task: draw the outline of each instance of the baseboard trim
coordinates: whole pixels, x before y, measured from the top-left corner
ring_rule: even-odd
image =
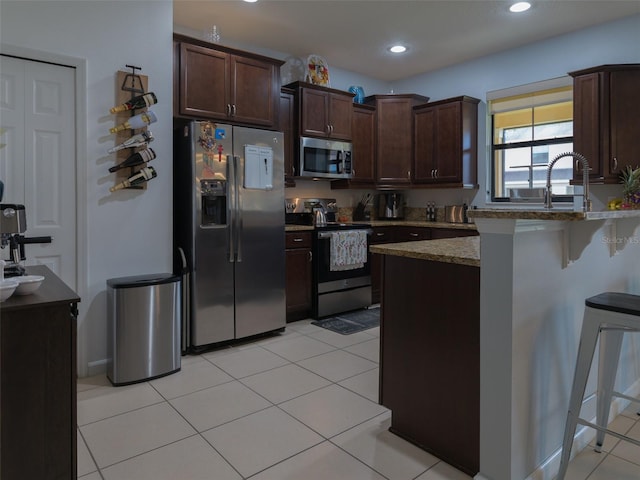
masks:
[[[562,446],[559,447],[548,459],[528,476],[525,480],[553,480],[559,471],[560,461]],[[576,433],[571,454],[571,460],[583,450],[595,439],[596,433],[594,429],[582,425]],[[614,398],[611,405],[610,418],[614,419],[632,403],[630,401],[620,398]],[[623,394],[636,398],[640,397],[640,379],[633,383]],[[595,418],[589,420],[594,423],[596,422]],[[485,477],[475,477],[480,480]]]
[[[104,373],[106,373],[107,367],[108,359],[102,359],[92,362],[88,362],[87,367],[87,375],[88,377]]]

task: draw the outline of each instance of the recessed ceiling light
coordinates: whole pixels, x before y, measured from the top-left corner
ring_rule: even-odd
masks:
[[[529,2],[517,2],[512,5],[509,9],[510,11],[514,13],[518,13],[523,12],[527,10],[532,6]]]
[[[257,2],[257,0],[243,0],[248,3],[253,3]]]
[[[406,51],[407,49],[408,48],[402,45],[395,45],[390,47],[389,46],[389,51],[393,53],[402,53]]]

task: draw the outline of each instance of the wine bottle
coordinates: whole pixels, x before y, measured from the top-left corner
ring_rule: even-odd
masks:
[[[124,123],[110,129],[110,133],[116,133],[124,130],[131,129],[137,129],[146,127],[148,125],[157,121],[157,116],[150,110],[148,111],[131,117]]]
[[[142,95],[137,96],[126,102],[118,106],[114,107],[110,109],[110,113],[115,113],[127,111],[142,108],[148,107],[157,103],[157,98],[153,91]]]
[[[120,144],[115,146],[108,150],[108,153],[112,153],[126,148],[145,147],[154,140],[153,133],[149,131],[145,131],[131,137]]]
[[[149,166],[142,169],[138,172],[122,182],[110,188],[110,192],[114,192],[118,190],[142,184],[152,179],[157,177],[157,173],[153,167]]]
[[[156,158],[156,155],[153,149],[147,148],[131,155],[126,159],[120,163],[116,165],[109,168],[109,172],[113,173],[123,168],[132,167],[146,163]]]

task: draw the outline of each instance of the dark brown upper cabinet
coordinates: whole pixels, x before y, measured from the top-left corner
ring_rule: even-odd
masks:
[[[352,107],[354,94],[347,92],[302,82],[295,82],[286,86],[293,89],[297,92],[298,100],[299,135],[320,138],[326,138],[347,141],[352,141]]]
[[[282,61],[216,45],[179,35],[174,35],[174,41],[177,45],[174,50],[177,56],[174,60],[174,66],[179,72],[174,76],[175,88],[178,98],[176,116],[192,117],[274,129],[278,127],[280,98],[280,66]]]
[[[410,185],[412,181],[413,147],[413,107],[428,102],[428,97],[412,94],[384,94],[365,97],[365,103],[376,106],[376,179],[378,186],[382,188],[386,185]]]
[[[413,172],[413,183],[428,184],[444,187],[477,187],[477,157],[478,99],[466,96],[462,96],[426,104],[414,108],[414,132],[415,150]]]
[[[620,183],[619,175],[628,166],[637,167],[640,163],[640,142],[638,138],[640,122],[640,64],[624,64],[620,65],[606,65],[568,73],[574,78],[574,151],[586,156],[590,167],[589,178],[591,183]],[[583,179],[582,167],[577,161],[574,165],[574,183],[581,183]]]

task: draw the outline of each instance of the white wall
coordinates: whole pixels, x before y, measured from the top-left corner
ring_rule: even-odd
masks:
[[[78,366],[80,376],[103,370],[106,357],[106,279],[115,277],[171,271],[172,165],[172,2],[168,0],[108,1],[3,1],[0,10],[0,37],[3,51],[16,46],[37,60],[52,55],[71,57],[86,65],[86,84],[76,86],[86,92],[85,107],[78,120],[87,136],[78,140],[78,159],[85,164],[77,171],[87,176],[78,179],[80,185],[79,212],[84,212],[78,223],[86,225],[86,232],[81,232],[86,248],[85,271],[78,277],[87,279],[78,289],[81,297],[78,331]],[[114,136],[109,134],[109,128],[114,125],[114,116],[108,113],[114,102],[116,89],[115,75],[118,70],[126,70],[126,63],[142,67],[141,73],[149,76],[149,89],[157,94],[160,103],[153,108],[159,121],[151,127],[155,137],[153,147],[157,154],[154,164],[158,174],[145,191],[122,191],[111,194],[108,188],[114,184],[114,176],[106,172],[116,159],[105,151],[114,144]]]
[[[10,46],[33,52],[33,58],[45,57],[51,54],[70,57],[86,64],[86,84],[78,87],[86,91],[85,108],[79,120],[84,137],[78,140],[80,161],[85,162],[79,171],[85,177],[78,180],[86,186],[78,200],[87,232],[81,232],[86,245],[85,284],[78,289],[81,296],[78,343],[79,371],[81,375],[97,371],[106,356],[106,280],[113,277],[169,271],[171,267],[172,174],[171,169],[172,141],[172,60],[173,6],[171,0],[95,1],[26,1],[2,0],[0,7],[0,39],[3,49]],[[554,77],[575,69],[606,63],[640,62],[640,15],[518,49],[394,83],[393,90],[424,94],[436,99],[465,94],[484,99],[487,91]],[[158,94],[160,102],[154,109],[160,119],[152,128],[156,138],[153,145],[159,157],[153,161],[159,175],[144,192],[129,191],[111,194],[107,191],[114,181],[106,171],[113,160],[105,151],[113,144],[113,136],[107,133],[114,119],[107,113],[115,98],[115,71],[125,68],[126,63],[141,66],[144,74],[149,76],[149,88]],[[333,88],[345,89],[354,84],[363,85],[366,95],[388,92],[391,85],[331,67]],[[408,205],[421,206],[429,199],[443,199],[441,203],[455,203],[475,191],[408,191]],[[326,193],[345,203],[360,196],[361,192],[330,191],[328,187],[300,181],[300,187],[286,190],[287,197]],[[485,154],[481,148],[479,154],[480,181],[485,184]],[[484,138],[484,108],[480,108],[480,139]],[[248,50],[265,53],[262,49],[243,46]],[[287,53],[272,55],[284,59]]]
[[[349,85],[359,84],[364,86],[366,95],[389,92],[392,87],[396,93],[415,93],[427,96],[433,101],[463,95],[480,98],[478,130],[478,179],[479,189],[422,189],[405,191],[406,204],[411,207],[424,207],[427,202],[434,201],[439,205],[466,203],[484,207],[490,197],[487,184],[488,172],[487,160],[489,149],[487,133],[486,100],[487,92],[526,84],[567,75],[568,72],[603,64],[628,63],[640,63],[640,14],[557,37],[544,41],[481,58],[429,73],[423,74],[392,83],[373,83],[352,73],[332,68],[332,87],[346,90]],[[591,191],[596,209],[606,204],[607,198],[620,193],[613,186],[594,186]],[[306,184],[303,191],[297,193],[298,187],[286,191],[288,197],[306,196]],[[351,197],[358,199],[360,192],[354,191]],[[278,54],[284,59],[287,54]]]
[[[488,145],[484,148],[487,143],[486,92],[564,76],[569,72],[603,64],[630,63],[640,63],[640,14],[515,49],[508,50],[430,73],[415,76],[393,84],[396,91],[410,92],[429,96],[432,101],[464,95],[475,97],[481,100],[479,107],[478,138],[479,142],[478,157],[478,178],[480,189],[467,191],[458,190],[458,203],[462,203],[463,197],[475,197],[473,205],[483,206],[486,202]],[[407,195],[409,206],[422,206],[429,200],[440,197],[440,191],[414,190]],[[592,191],[596,195],[600,194],[597,185]],[[601,194],[606,204],[606,193]]]
[[[356,73],[341,69],[331,65],[330,61],[327,59],[330,75],[330,80],[331,88],[347,91],[349,86],[354,85],[362,86],[366,95],[370,95],[384,93],[388,93],[391,87],[391,84]],[[224,35],[224,31],[221,31],[221,38],[219,43],[229,47],[247,51],[286,61],[290,54],[285,52],[281,52],[264,48],[259,46],[251,45],[229,41]],[[203,40],[203,32],[196,31],[192,29],[176,24],[174,27],[174,32]],[[310,55],[314,52],[308,52]]]
[[[551,479],[557,474],[561,447],[586,298],[607,291],[640,294],[640,227],[638,217],[624,220],[599,220],[579,222],[525,221],[480,218],[475,220],[481,235],[481,318],[480,473],[478,477],[496,480]],[[616,384],[616,390],[636,397],[640,388],[640,343],[637,335],[625,335]],[[598,355],[596,351],[582,415],[589,420],[595,416],[594,394]],[[577,446],[591,440],[595,430],[587,429],[578,435]],[[574,253],[575,261],[563,268],[564,249]],[[621,247],[616,251],[609,250],[612,243]]]

